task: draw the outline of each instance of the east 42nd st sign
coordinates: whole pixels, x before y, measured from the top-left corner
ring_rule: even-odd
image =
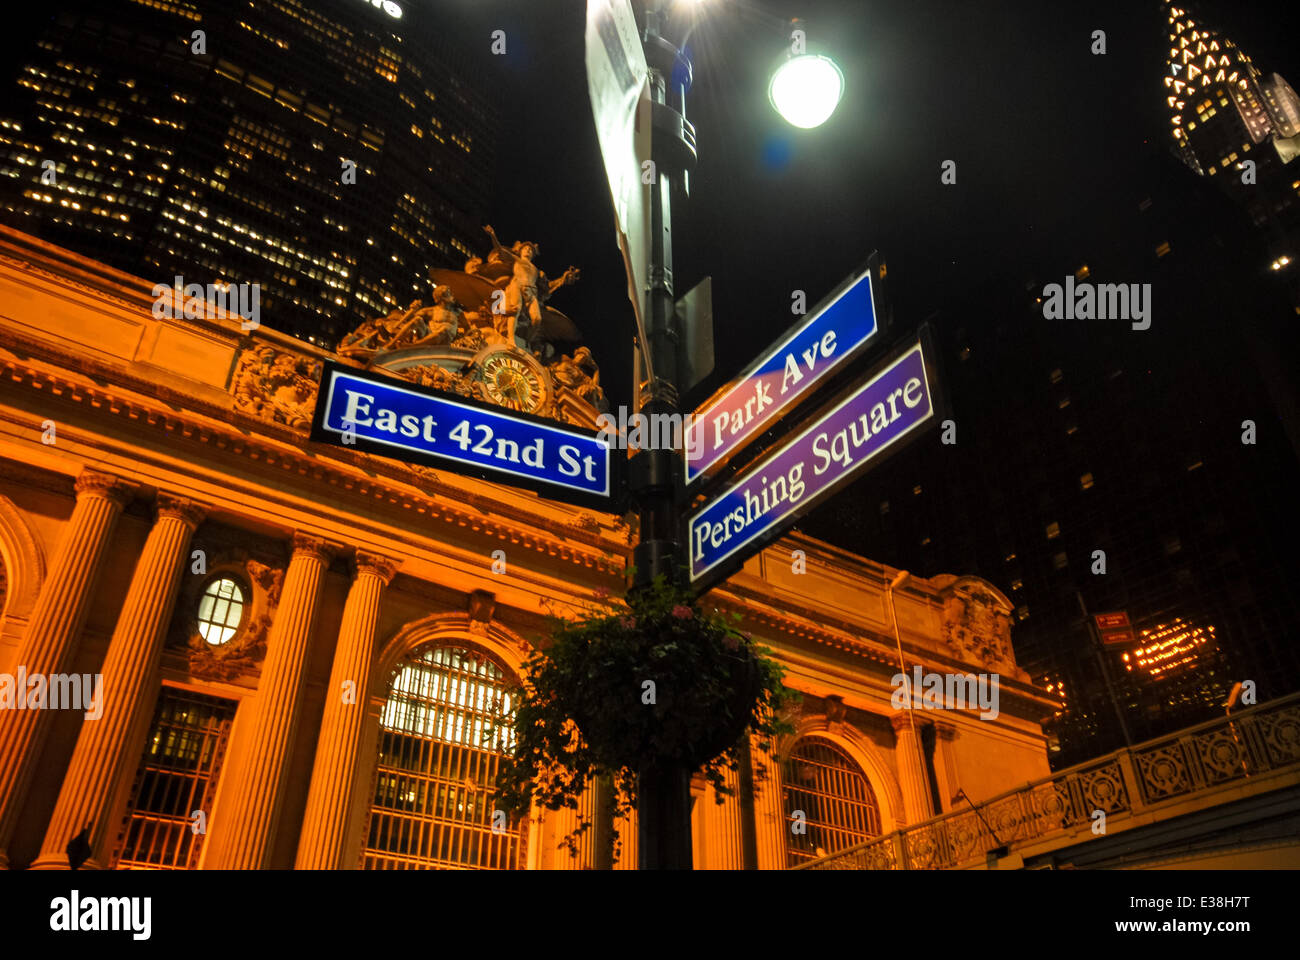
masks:
[[[530,489],[552,499],[609,510],[619,489],[616,471],[619,460],[602,434],[499,408],[328,362],[323,374],[311,439],[361,449],[385,456],[422,463]]]

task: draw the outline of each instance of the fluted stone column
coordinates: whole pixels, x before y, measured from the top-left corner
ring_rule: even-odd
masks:
[[[351,848],[352,806],[357,780],[358,754],[370,699],[369,680],[374,657],[380,602],[384,589],[396,572],[397,561],[358,551],[356,559],[356,574],[347,597],[328,686],[296,862],[297,869],[339,869],[356,866]]]
[[[139,558],[102,667],[102,678],[97,695],[101,700],[102,716],[85,719],[40,852],[32,869],[60,869],[68,867],[66,848],[70,840],[85,828],[89,828],[90,857],[84,869],[101,869],[106,862],[107,847],[116,824],[110,824],[111,804],[124,775],[128,775],[139,758],[134,733],[139,731],[152,713],[158,690],[161,652],[166,628],[170,621],[191,538],[204,515],[202,506],[164,493],[158,496],[157,517]]]
[[[737,771],[725,770],[724,775],[727,786],[734,792],[730,795],[724,795],[722,804],[717,802],[717,793],[711,786],[696,800],[695,812],[701,823],[702,857],[696,868],[714,870],[738,870],[746,868],[745,851],[745,827],[743,821],[740,794],[740,777]]]
[[[246,760],[230,789],[223,790],[223,803],[214,816],[213,837],[220,836],[218,852],[211,866],[228,869],[266,869],[282,801],[288,755],[296,730],[306,654],[315,623],[321,580],[335,549],[323,540],[298,533],[293,537],[293,552],[267,644],[267,653],[259,682]]]
[[[638,833],[639,827],[635,810],[631,810],[627,815],[616,818],[614,824],[619,833],[620,841],[620,848],[618,858],[614,865],[615,870],[637,870],[639,861],[638,840]]]
[[[15,664],[26,667],[27,675],[65,673],[71,662],[111,535],[132,488],[117,477],[85,470],[76,481],[76,504],[25,631]],[[8,866],[7,852],[32,773],[40,758],[50,727],[53,712],[46,710],[0,710],[0,869]]]
[[[955,724],[948,721],[936,721],[936,744],[935,771],[938,778],[939,796],[945,808],[950,808],[952,799],[960,788],[956,767],[953,744],[959,737],[959,731]],[[936,811],[936,814],[946,811]]]
[[[896,735],[896,759],[905,815],[909,826],[925,821],[933,816],[933,805],[927,777],[923,772],[920,736],[923,724],[930,721],[916,717],[913,710],[904,709],[891,715],[891,723]]]
[[[787,868],[787,849],[791,824],[785,810],[785,803],[782,791],[780,764],[774,755],[760,749],[758,738],[750,736],[750,755],[753,772],[753,785],[756,855],[757,867],[761,870],[782,870]],[[760,777],[760,763],[763,770]]]

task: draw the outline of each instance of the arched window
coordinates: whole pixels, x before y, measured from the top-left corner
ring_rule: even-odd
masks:
[[[870,784],[857,764],[836,744],[820,737],[804,737],[797,742],[783,765],[783,792],[787,821],[786,842],[788,867],[841,850],[881,835],[881,823],[878,805]]]
[[[513,734],[507,727],[493,728],[489,721],[507,718],[513,708],[506,671],[481,651],[466,645],[425,645],[401,662],[382,712],[377,776],[363,859],[365,869],[518,869],[522,848],[519,825],[496,814],[494,784],[501,756],[514,747]]]

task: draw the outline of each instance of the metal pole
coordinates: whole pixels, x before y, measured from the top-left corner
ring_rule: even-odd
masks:
[[[674,201],[684,206],[686,176],[694,158],[694,135],[684,116],[685,83],[674,83],[675,78],[689,77],[690,69],[677,47],[662,36],[663,0],[651,0],[647,7],[643,44],[651,81],[652,121],[651,246],[647,273],[650,285],[645,334],[649,342],[641,346],[648,351],[654,378],[641,393],[641,412],[649,417],[660,414],[675,418],[678,413],[677,351],[678,330],[673,283],[672,225]],[[629,461],[629,491],[640,518],[640,534],[633,555],[633,591],[648,587],[659,575],[678,583],[685,562],[679,540],[678,479],[681,473],[680,450],[650,449],[641,451]],[[690,771],[680,764],[639,770],[638,848],[640,869],[691,869],[692,863]]]
[[[1115,713],[1127,747],[1132,748],[1133,744],[1123,713],[1119,706],[1104,654],[1100,636],[1088,611],[1081,592],[1076,591],[1076,597],[1084,618],[1085,625],[1088,631],[1099,666],[1105,687]]]

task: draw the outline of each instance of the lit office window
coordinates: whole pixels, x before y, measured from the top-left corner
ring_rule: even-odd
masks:
[[[878,805],[870,784],[857,764],[838,745],[818,737],[804,737],[797,742],[783,766],[783,790],[787,827],[786,832],[787,868],[855,845],[881,835],[881,823]],[[798,821],[801,812],[807,829],[802,832],[791,830],[788,825]]]
[[[504,831],[493,832],[495,781],[501,756],[514,748],[513,730],[494,724],[508,717],[514,707],[506,672],[479,650],[459,646],[426,646],[414,652],[400,666],[382,711],[378,769],[362,865],[367,869],[519,869],[522,851],[519,823],[510,822]]]

